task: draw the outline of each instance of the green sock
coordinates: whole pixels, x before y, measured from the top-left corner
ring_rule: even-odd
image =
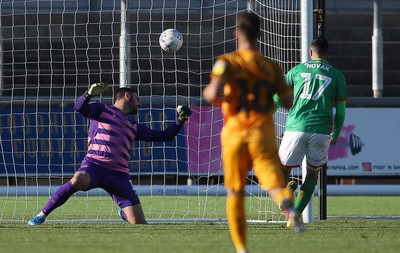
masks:
[[[301,214],[309,202],[314,193],[315,188],[316,180],[313,178],[306,177],[301,187],[300,186],[300,190],[298,193],[297,198],[295,203],[295,207]]]

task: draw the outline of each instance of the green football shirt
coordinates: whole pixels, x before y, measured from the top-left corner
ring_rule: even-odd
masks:
[[[286,130],[293,131],[298,131],[311,133],[330,134],[332,126],[333,109],[335,101],[343,101],[347,100],[347,91],[346,82],[343,74],[332,66],[327,62],[319,59],[315,59],[295,66],[287,73],[286,78],[288,85],[293,87],[294,104],[289,113],[286,124]]]

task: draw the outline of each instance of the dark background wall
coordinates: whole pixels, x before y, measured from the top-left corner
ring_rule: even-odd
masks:
[[[331,55],[330,62],[344,73],[347,79],[348,85],[349,96],[373,97],[372,84],[372,46],[373,24],[373,0],[355,0],[349,1],[327,0],[326,3],[327,14],[326,19],[326,38],[331,42]],[[387,1],[382,1],[382,15],[383,57],[383,82],[384,86],[383,95],[386,97],[396,97],[400,96],[400,1]]]
[[[3,81],[2,96],[75,96],[81,94],[90,83],[101,81],[115,84],[119,82],[119,17],[118,6],[109,10],[97,1],[83,1],[76,6],[57,6],[50,9],[46,2],[40,1],[41,7],[36,10],[16,3],[13,9],[3,3],[1,19],[2,29]],[[170,9],[161,15],[161,9],[148,13],[143,5],[141,11],[130,10],[131,68],[131,82],[139,86],[140,95],[163,95],[199,96],[203,85],[208,82],[209,74],[215,56],[234,49],[233,27],[228,25],[235,22],[235,10],[245,8],[245,1],[239,1],[242,6],[232,5],[227,8],[215,8],[213,13],[212,1],[191,1],[191,12],[184,5],[181,10],[187,10],[175,13]],[[331,63],[345,74],[348,84],[349,96],[372,97],[372,47],[371,43],[373,19],[373,0],[360,0],[344,1],[326,0],[326,37],[331,43]],[[400,96],[400,1],[383,1],[383,44],[384,96],[390,97]],[[175,25],[185,36],[185,45],[175,56],[163,53],[158,44],[158,36],[161,31]],[[67,11],[63,12],[65,7],[77,12]],[[133,5],[138,1],[130,1],[133,7],[138,8]]]

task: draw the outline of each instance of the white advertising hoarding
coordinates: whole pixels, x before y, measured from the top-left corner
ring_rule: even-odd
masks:
[[[396,108],[347,108],[346,113],[346,119],[337,145],[331,147],[329,151],[328,171],[326,175],[331,176],[339,175],[337,176],[367,176],[400,175],[400,109]]]
[[[328,167],[328,176],[381,176],[400,175],[400,109],[396,108],[347,108],[346,112],[347,114],[341,134],[336,145],[331,145],[329,152]],[[188,169],[191,174],[211,174],[215,175],[223,173],[221,159],[220,133],[223,125],[223,117],[219,108],[205,107],[192,107],[193,113],[186,129],[186,133],[188,137]]]

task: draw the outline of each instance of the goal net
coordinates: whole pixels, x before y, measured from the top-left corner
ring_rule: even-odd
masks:
[[[226,193],[224,189],[219,136],[223,123],[220,109],[209,106],[201,97],[202,88],[208,83],[210,71],[217,56],[236,49],[234,33],[237,14],[248,9],[259,14],[262,20],[261,52],[278,63],[285,71],[299,62],[299,0],[285,1],[268,0],[258,1],[223,0],[203,1],[194,0],[186,1],[152,0],[130,1],[98,1],[65,0],[61,1],[1,1],[0,7],[0,221],[23,221],[31,218],[38,213],[57,188],[68,181],[78,168],[86,152],[87,142],[88,122],[83,116],[73,110],[74,101],[84,93],[90,83],[101,82],[110,84],[113,88],[93,100],[112,103],[113,91],[121,85],[122,76],[133,86],[137,88],[142,106],[135,120],[156,129],[163,129],[175,120],[175,109],[178,104],[190,105],[193,115],[174,141],[167,143],[155,143],[135,142],[131,155],[130,170],[133,184],[139,195],[147,218],[151,221],[164,220],[193,221],[225,220]],[[108,194],[99,188],[85,192],[78,192],[49,216],[48,220],[66,221],[77,220],[118,220],[117,207]],[[285,219],[266,192],[261,189],[250,171],[246,191],[248,195],[246,204],[248,219],[260,221],[277,221]],[[158,43],[158,38],[162,31],[173,27],[182,33],[184,40],[182,48],[176,53],[163,52]],[[279,112],[275,115],[277,124],[277,140],[282,136],[286,112]]]

